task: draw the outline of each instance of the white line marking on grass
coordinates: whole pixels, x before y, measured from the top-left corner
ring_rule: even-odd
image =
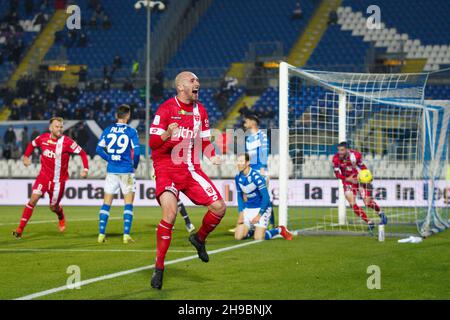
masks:
[[[61,253],[68,252],[143,252],[145,253],[156,252],[156,250],[134,249],[69,249],[47,248],[15,248],[5,249],[1,248],[0,252],[63,252]],[[170,252],[178,252],[189,253],[196,252],[193,250],[171,249]]]
[[[136,268],[123,271],[102,276],[82,281],[76,284],[82,286],[101,281],[112,279],[123,276],[147,270],[154,268],[154,263],[153,265]],[[30,300],[70,289],[66,285],[59,287],[39,292],[14,299],[16,300]],[[263,239],[259,241],[255,241],[247,242],[240,244],[232,246],[222,248],[210,251],[209,255],[232,250],[236,249],[264,241]],[[165,262],[165,265],[169,265],[196,259],[198,258],[198,254],[185,257],[181,258],[172,260]]]
[[[53,220],[42,220],[32,221],[28,222],[28,226],[30,224],[42,224],[51,223],[55,223],[58,221],[56,218]],[[69,219],[65,221],[69,223],[74,222],[93,221],[98,221],[98,218],[92,219],[94,218],[85,218],[81,219]],[[17,223],[19,222],[12,222],[10,223],[0,223],[0,226],[15,225],[19,224]],[[109,220],[117,220],[122,219],[121,217],[110,217]]]

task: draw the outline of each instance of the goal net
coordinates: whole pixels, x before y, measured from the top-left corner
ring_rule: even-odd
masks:
[[[279,185],[279,222],[300,233],[312,233],[367,234],[367,225],[348,205],[345,199],[342,183],[334,177],[332,159],[337,150],[337,144],[342,141],[348,141],[350,148],[362,152],[363,160],[374,176],[372,195],[388,218],[386,234],[400,236],[420,233],[423,237],[443,230],[449,226],[448,216],[449,198],[447,183],[445,177],[448,169],[450,101],[424,101],[424,90],[428,77],[427,73],[411,74],[378,74],[326,72],[299,69],[282,62],[280,66],[279,101],[279,142],[280,162]],[[363,201],[358,194],[357,203],[378,226],[379,216],[371,209],[364,207]]]

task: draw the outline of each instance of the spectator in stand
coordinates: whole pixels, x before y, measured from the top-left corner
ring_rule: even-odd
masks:
[[[111,81],[107,78],[106,77],[103,81],[102,86],[102,90],[107,91],[109,91],[111,88]]]
[[[26,15],[30,15],[33,11],[34,5],[34,0],[25,0],[24,7],[25,7],[25,11]]]
[[[87,40],[88,42],[87,35],[83,32],[81,32],[80,35],[78,42],[78,47],[79,47],[83,48],[87,46]]]
[[[96,28],[97,26],[97,17],[96,13],[93,13],[91,17],[89,22],[89,26],[92,28]]]
[[[328,21],[328,25],[333,25],[337,24],[338,20],[338,16],[336,10],[331,10],[329,14]]]
[[[4,152],[3,154],[6,159],[10,159],[14,147],[16,143],[16,135],[14,130],[12,126],[10,125],[5,133],[3,138],[4,146]]]
[[[86,87],[87,77],[87,67],[85,66],[81,66],[79,71],[71,74],[76,75],[78,75],[79,79],[78,80],[80,87],[80,89],[84,89]]]
[[[89,134],[83,122],[81,122],[76,133],[76,140],[79,145],[85,150],[89,141]]]
[[[103,29],[105,29],[106,30],[111,28],[112,26],[112,24],[108,16],[106,15],[105,14],[103,20],[102,25]]]
[[[112,71],[113,73],[117,70],[121,69],[122,65],[122,60],[120,56],[118,55],[117,54],[114,58],[112,67]]]
[[[22,131],[21,134],[21,148],[22,152],[24,152],[30,140],[29,139],[28,127],[26,126],[24,126]]]
[[[130,78],[127,77],[124,83],[123,88],[124,91],[132,91],[134,90],[134,86]]]
[[[132,76],[133,78],[137,76],[139,72],[140,65],[138,61],[133,61],[132,68]]]
[[[40,11],[43,11],[47,10],[47,9],[49,5],[49,0],[41,0],[40,7]]]
[[[68,48],[75,46],[75,45],[77,41],[77,32],[74,28],[74,30],[69,30],[68,33],[64,46]]]
[[[40,135],[40,134],[39,130],[35,127],[33,127],[33,129],[31,133],[30,140],[32,141]]]
[[[291,19],[294,20],[302,19],[302,11],[300,2],[297,2],[295,7],[292,13]]]
[[[40,12],[35,16],[33,24],[35,26],[40,26],[40,30],[48,21],[48,20],[46,16],[43,12]]]
[[[240,113],[241,117],[245,117],[247,114],[251,113],[251,111],[248,107],[246,103],[244,102],[242,106],[239,110],[239,115]]]

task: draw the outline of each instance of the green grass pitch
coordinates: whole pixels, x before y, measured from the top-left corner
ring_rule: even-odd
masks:
[[[389,238],[383,243],[369,237],[351,236],[299,236],[290,241],[279,239],[260,242],[211,255],[209,264],[203,263],[197,258],[174,263],[166,267],[163,290],[157,291],[150,288],[149,280],[153,270],[149,269],[84,285],[79,289],[66,290],[43,296],[37,299],[280,299],[449,299],[450,263],[450,235],[448,231],[432,237],[419,244],[398,244],[397,239]],[[160,208],[136,207],[132,235],[137,242],[128,246],[121,243],[122,226],[121,207],[113,207],[108,227],[108,244],[96,243],[98,207],[65,207],[67,230],[63,235],[57,230],[56,217],[43,205],[37,207],[22,240],[17,240],[10,236],[19,219],[23,207],[0,207],[0,299],[13,299],[66,285],[69,275],[66,269],[73,264],[80,267],[82,281],[153,264],[155,244],[155,227],[160,218]],[[238,243],[227,230],[234,225],[237,215],[236,208],[229,208],[226,217],[209,239],[207,246],[209,251],[234,246]],[[187,239],[187,235],[180,217],[175,226],[174,237],[167,257],[168,261],[196,255]],[[380,266],[381,273],[381,289],[367,289],[368,276],[367,268],[372,265]],[[199,227],[204,208],[188,208],[194,224]],[[314,209],[325,214],[330,209]]]

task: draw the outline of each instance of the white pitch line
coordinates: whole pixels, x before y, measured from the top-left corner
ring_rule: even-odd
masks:
[[[106,280],[112,279],[123,276],[147,270],[154,268],[154,264],[151,265],[123,271],[102,276],[85,280],[75,284],[75,285],[80,286],[84,286],[93,283]],[[35,293],[14,299],[17,300],[30,300],[70,289],[65,285],[60,287],[59,287]],[[240,244],[228,247],[226,247],[210,251],[209,255],[232,250],[236,249],[264,241],[263,239],[259,241],[255,241],[247,242]],[[198,254],[185,257],[181,258],[172,260],[165,262],[165,265],[169,265],[196,259],[198,258]]]
[[[31,221],[27,223],[29,224],[41,224],[52,223],[56,223],[58,220],[56,218],[53,220],[43,220]],[[74,222],[93,221],[98,221],[98,218],[87,218],[83,219],[70,219],[66,221],[69,223]],[[0,226],[15,225],[19,224],[16,222],[12,222],[10,223],[0,223]],[[122,219],[121,217],[110,217],[109,220],[117,220]]]
[[[137,249],[69,249],[47,248],[17,248],[5,249],[1,248],[0,252],[63,252],[61,253],[68,252],[142,252],[146,253],[155,252],[157,251],[155,249],[151,250]],[[170,252],[180,252],[189,253],[196,252],[193,250],[171,249]]]

